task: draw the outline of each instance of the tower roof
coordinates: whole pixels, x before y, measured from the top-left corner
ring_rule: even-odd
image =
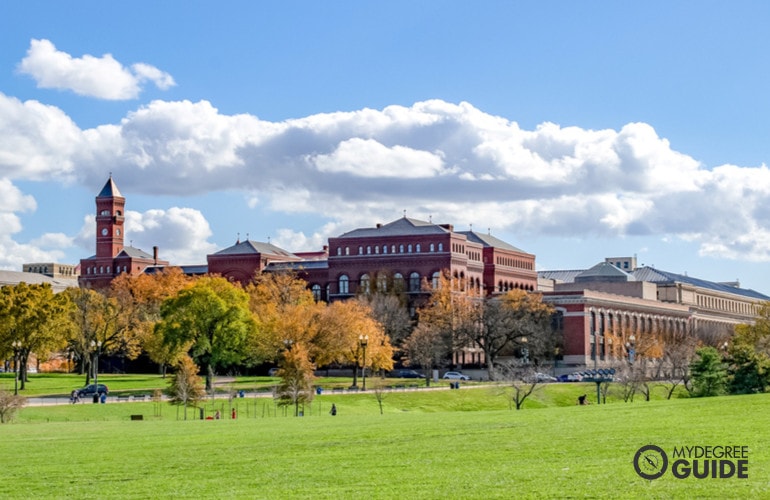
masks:
[[[100,192],[97,197],[123,197],[116,185],[110,174],[110,176],[108,180]]]

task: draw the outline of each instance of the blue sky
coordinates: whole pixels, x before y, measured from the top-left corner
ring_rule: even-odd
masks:
[[[74,263],[94,252],[94,197],[111,172],[128,202],[127,240],[146,251],[158,244],[162,257],[179,264],[204,263],[206,254],[233,244],[238,237],[271,242],[291,251],[320,249],[328,237],[406,215],[490,233],[536,255],[539,269],[587,268],[608,257],[636,255],[639,263],[715,281],[740,280],[742,286],[770,294],[770,171],[770,99],[768,92],[770,3],[764,2],[318,2],[48,2],[3,2],[0,18],[0,268],[20,270],[23,262],[56,261]]]

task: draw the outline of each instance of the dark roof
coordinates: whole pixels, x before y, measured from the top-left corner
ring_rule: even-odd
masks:
[[[387,224],[372,228],[359,228],[340,235],[339,238],[377,237],[390,236],[421,235],[432,234],[445,234],[449,233],[449,229],[429,222],[403,217]]]
[[[470,231],[460,231],[459,234],[464,234],[469,241],[480,243],[486,247],[500,248],[522,253],[528,253],[512,245],[489,234],[483,234]]]
[[[582,272],[574,277],[574,282],[621,282],[636,281],[634,276],[620,269],[614,265],[607,262],[602,262],[589,269]]]
[[[642,281],[660,284],[667,284],[682,283],[703,288],[753,299],[767,301],[770,297],[754,290],[741,288],[727,284],[713,282],[684,275],[669,272],[645,266],[637,269],[628,274],[637,281]],[[587,270],[553,270],[551,271],[538,271],[538,278],[553,279],[558,282],[569,283],[575,282],[577,277]],[[623,272],[615,266],[604,262],[591,269],[596,269],[600,267],[605,270],[609,271],[603,264],[613,267],[618,271]]]
[[[110,176],[103,188],[100,192],[97,197],[123,197],[116,185],[111,176]]]
[[[124,254],[129,257],[134,258],[149,259],[153,259],[152,255],[148,254],[142,250],[134,247],[124,247],[118,254],[115,258],[117,258]]]
[[[718,283],[683,275],[660,270],[646,266],[634,270],[632,274],[636,277],[637,280],[658,283],[683,283],[725,293],[735,294],[754,299],[761,300],[770,300],[770,296],[765,295],[752,289],[745,289],[722,283]]]
[[[309,261],[279,262],[273,262],[269,263],[265,266],[264,271],[269,272],[273,272],[289,270],[296,271],[322,269],[328,269],[328,260],[311,260]]]
[[[298,258],[297,256],[270,243],[257,242],[248,240],[242,242],[238,242],[232,246],[217,252],[213,255],[235,255],[258,254],[263,254],[287,257],[290,258]]]
[[[143,273],[152,275],[157,274],[165,270],[165,269],[176,268],[180,269],[185,275],[190,276],[203,275],[208,273],[208,266],[204,264],[200,264],[198,265],[173,265],[165,266],[161,265],[149,266],[143,270]]]

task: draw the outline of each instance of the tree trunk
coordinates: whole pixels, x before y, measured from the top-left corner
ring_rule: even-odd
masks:
[[[211,392],[213,389],[213,382],[214,374],[213,367],[210,363],[206,363],[206,373],[205,388],[207,392]]]

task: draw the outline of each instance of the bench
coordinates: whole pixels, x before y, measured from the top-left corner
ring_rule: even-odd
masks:
[[[133,398],[134,401],[144,401],[146,397],[146,395],[134,395]]]
[[[117,397],[117,401],[120,402],[128,402],[130,398],[130,395],[120,395],[118,396]]]
[[[134,421],[138,421],[143,420],[143,416],[142,414],[139,414],[135,415],[130,415],[130,420]]]

